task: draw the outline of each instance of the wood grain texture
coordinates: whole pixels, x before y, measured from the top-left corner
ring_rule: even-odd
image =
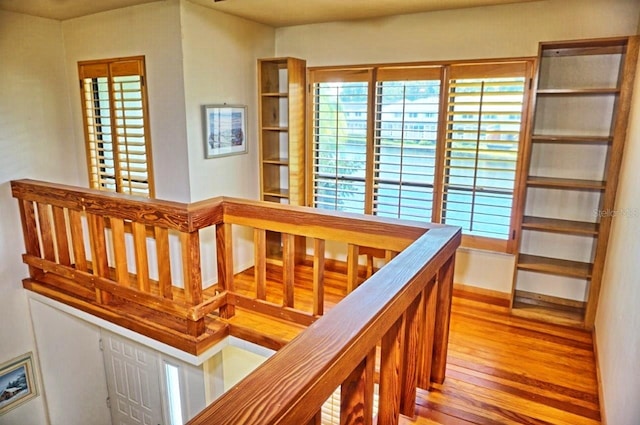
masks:
[[[485,301],[476,295],[457,290],[453,299],[446,378],[443,384],[434,384],[429,391],[419,389],[416,401],[416,421],[407,420],[405,424],[422,424],[425,419],[432,424],[517,424],[592,425],[600,423],[600,417],[594,356],[590,332],[511,316],[507,306],[492,304],[493,298],[487,297]]]

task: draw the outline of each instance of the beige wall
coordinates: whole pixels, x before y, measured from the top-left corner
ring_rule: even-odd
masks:
[[[224,195],[255,199],[259,197],[257,112],[257,59],[274,55],[274,32],[273,28],[216,11],[184,0],[181,5],[181,19],[183,39],[183,54],[187,134],[189,158],[189,173],[192,202],[216,196]],[[248,113],[248,154],[209,159],[204,159],[203,104],[225,104],[246,105]]]
[[[181,6],[181,19],[183,43],[186,119],[191,197],[192,202],[223,195],[252,199],[259,199],[259,181],[257,117],[257,59],[274,55],[274,32],[273,28],[215,11],[183,0]],[[204,159],[204,129],[202,105],[223,104],[247,105],[247,133],[248,153],[211,159]],[[249,229],[234,228],[234,259],[236,271],[253,265],[252,234]],[[215,258],[215,242],[213,229],[201,232],[201,258]],[[217,281],[216,263],[212,261],[203,261],[203,280],[206,286]]]
[[[612,230],[603,280],[603,286],[596,319],[596,330],[599,366],[601,371],[604,400],[600,400],[606,414],[607,423],[611,425],[636,425],[640,417],[640,337],[640,200],[638,194],[638,182],[640,182],[640,140],[640,78],[636,77],[631,113],[631,119],[615,210],[619,212],[613,220]]]
[[[293,56],[306,59],[308,66],[470,59],[536,56],[539,41],[630,35],[637,31],[640,2],[632,0],[547,0],[528,3],[435,12],[349,22],[338,22],[282,28],[276,31],[276,55],[281,56]],[[510,292],[514,263],[514,256],[469,250],[462,250],[458,253],[455,281],[501,292]],[[579,299],[584,292],[579,289],[567,295]]]
[[[73,184],[78,182],[77,165],[83,160],[75,155],[69,108],[69,98],[65,75],[63,35],[60,22],[0,11],[0,248],[0,311],[2,315],[0,322],[0,364],[29,351],[36,351],[29,314],[29,309],[21,282],[27,275],[27,268],[21,263],[21,256],[24,251],[17,201],[11,197],[9,181],[14,179],[31,178]],[[28,425],[47,424],[44,396],[41,395],[0,417],[0,423]]]
[[[72,106],[76,150],[79,157],[84,158],[84,140],[80,105],[78,89],[77,61],[86,60],[145,55],[147,74],[149,105],[156,197],[175,201],[188,202],[190,197],[185,111],[179,0],[168,0],[91,15],[62,22],[66,54],[67,79],[72,95]],[[83,186],[89,184],[85,165],[83,169]]]

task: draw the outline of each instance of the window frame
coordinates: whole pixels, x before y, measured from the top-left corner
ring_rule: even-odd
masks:
[[[129,57],[115,58],[82,61],[78,61],[78,70],[80,103],[83,129],[89,186],[94,189],[151,198],[155,197],[155,189],[152,154],[152,149],[146,71],[145,56],[133,56]],[[134,76],[140,79],[140,108],[142,116],[142,137],[144,141],[144,164],[146,172],[146,194],[135,192],[120,184],[121,179],[127,180],[131,183],[134,179],[123,179],[121,170],[123,165],[125,169],[130,171],[135,167],[134,163],[129,161],[129,152],[124,153],[128,158],[121,159],[120,146],[128,144],[125,138],[124,144],[118,140],[121,136],[127,138],[126,126],[118,125],[117,121],[118,117],[116,103],[119,99],[122,103],[121,110],[125,109],[125,98],[117,99],[114,78]],[[94,79],[94,85],[97,78],[106,78],[108,94],[109,114],[109,124],[111,131],[111,138],[110,142],[113,148],[114,190],[108,188],[101,182],[100,173],[95,173],[92,156],[97,156],[98,150],[91,146],[96,143],[91,137],[89,127],[97,124],[90,122],[93,118],[88,116],[86,107],[87,95],[85,88],[85,80]],[[125,133],[119,134],[117,128],[125,128]],[[125,121],[127,117],[124,114],[121,118]]]
[[[431,68],[438,69],[440,74],[440,100],[438,112],[438,131],[436,145],[436,158],[431,221],[437,223],[441,222],[443,202],[444,172],[450,82],[453,68],[459,76],[461,68],[468,67],[476,71],[474,78],[486,78],[500,74],[500,69],[509,73],[514,69],[521,69],[525,80],[515,173],[509,232],[507,239],[494,238],[462,233],[462,247],[514,254],[519,230],[518,222],[524,203],[522,188],[526,177],[528,165],[523,163],[525,150],[529,143],[526,135],[531,124],[529,115],[535,57],[510,58],[451,61],[366,65],[313,67],[308,69],[307,132],[307,205],[314,208],[314,122],[313,109],[314,97],[313,88],[315,83],[332,81],[349,82],[358,73],[367,72],[369,79],[368,114],[365,191],[365,214],[373,214],[374,153],[377,85],[388,75],[396,75],[396,78],[417,79],[420,68]]]

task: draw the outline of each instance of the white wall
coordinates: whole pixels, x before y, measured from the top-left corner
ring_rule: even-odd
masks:
[[[100,332],[98,327],[67,314],[30,298],[31,312],[42,371],[42,377],[46,393],[51,425],[111,425],[111,415],[106,403],[108,393],[102,353],[99,348]]]
[[[21,255],[24,251],[17,201],[11,197],[9,180],[27,178],[43,179],[70,184],[78,184],[78,171],[75,164],[82,163],[75,154],[69,109],[69,96],[65,78],[63,37],[60,22],[0,11],[0,153],[0,258],[0,310],[2,317],[0,324],[0,363],[35,349],[27,301],[20,281],[28,275],[26,266],[22,264]],[[3,415],[0,420],[2,424],[39,425],[47,423],[44,396],[40,396]]]
[[[179,0],[168,0],[125,8],[64,21],[62,24],[66,54],[67,79],[72,97],[72,108],[76,151],[83,164],[85,152],[78,84],[77,61],[144,55],[146,64],[154,175],[157,198],[189,203],[190,197],[185,116]],[[83,186],[89,184],[85,165],[83,171]]]
[[[640,199],[638,195],[638,183],[640,179],[640,91],[640,79],[637,74],[636,78],[631,113],[631,121],[624,156],[615,211],[621,212],[614,217],[603,281],[603,286],[599,303],[595,326],[604,400],[600,400],[609,425],[636,425],[640,419],[640,327]]]
[[[435,12],[357,21],[295,26],[278,29],[276,33],[276,55],[306,58],[308,67],[335,65],[471,59],[536,56],[539,41],[603,37],[634,34],[637,28],[640,4],[637,0],[548,0],[528,3]],[[514,263],[514,256],[469,250],[460,250],[457,257],[455,281],[461,283],[501,292],[510,292]]]
[[[259,197],[257,112],[257,59],[274,55],[274,29],[269,27],[219,12],[184,0],[181,5],[181,14],[183,37],[185,96],[189,158],[189,173],[192,202],[216,196],[224,195],[255,199]],[[204,144],[202,105],[223,103],[248,105],[248,154],[209,159],[204,159]]]
[[[223,195],[251,199],[259,199],[259,183],[257,115],[257,59],[274,55],[274,32],[273,28],[229,15],[183,0],[181,6],[187,136],[188,140],[189,174],[192,202]],[[224,104],[247,105],[247,133],[248,153],[212,159],[204,159],[204,138],[202,105]],[[235,270],[241,270],[253,265],[252,234],[249,229],[235,228],[234,233]],[[201,232],[201,247],[203,263],[203,280],[207,286],[217,280],[215,261],[206,261],[215,258],[215,243],[212,229]]]

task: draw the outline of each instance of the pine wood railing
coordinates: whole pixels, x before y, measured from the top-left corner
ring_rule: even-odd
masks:
[[[332,214],[308,208],[224,198],[186,204],[139,198],[23,179],[12,183],[13,196],[19,200],[26,250],[22,260],[29,266],[29,277],[23,281],[25,287],[197,355],[234,330],[227,323],[242,312],[255,312],[308,327],[254,372],[193,419],[189,424],[320,424],[320,407],[336,388],[341,387],[341,423],[360,423],[397,424],[400,415],[413,416],[416,388],[444,381],[455,251],[461,240],[459,227],[413,223],[352,214]],[[346,244],[345,291],[348,295],[325,313],[325,240]],[[253,288],[240,290],[233,259],[238,255],[232,235],[235,227],[251,229],[254,255]],[[267,272],[267,232],[282,233],[282,255],[279,299],[267,295],[267,286],[273,283]],[[382,251],[386,265],[364,281],[359,271],[358,254]],[[295,270],[305,257],[312,267],[310,288],[302,288]],[[216,263],[217,284],[203,290],[204,264]],[[310,307],[297,305],[297,296],[305,290],[311,293]],[[374,382],[379,382],[379,408],[373,414]],[[215,245],[215,257],[203,257],[203,244]]]

